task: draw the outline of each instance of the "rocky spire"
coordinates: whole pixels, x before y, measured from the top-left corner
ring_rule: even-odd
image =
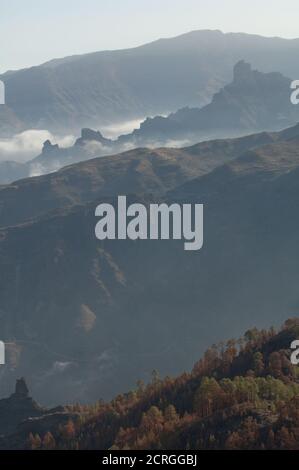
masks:
[[[23,377],[19,379],[17,379],[16,383],[15,392],[15,396],[21,398],[27,398],[29,395],[29,390],[26,383],[25,379]]]
[[[52,144],[50,140],[46,140],[43,145],[42,153],[44,154],[48,154],[54,151],[59,149],[59,148],[58,144]]]
[[[234,82],[242,82],[248,80],[252,73],[252,70],[251,65],[243,60],[241,60],[235,64],[233,71],[233,78]]]

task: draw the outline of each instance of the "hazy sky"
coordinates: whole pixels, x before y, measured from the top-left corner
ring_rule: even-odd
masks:
[[[52,58],[98,50],[132,47],[163,37],[170,37],[195,29],[220,29],[225,32],[238,31],[290,38],[299,37],[299,0],[141,0],[0,0],[0,71],[38,64]]]

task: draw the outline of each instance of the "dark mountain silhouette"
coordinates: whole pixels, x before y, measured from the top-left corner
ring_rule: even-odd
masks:
[[[264,133],[237,139],[205,142],[183,150],[158,149],[154,151],[139,149],[114,157],[100,158],[67,167],[53,174],[19,181],[0,189],[1,228],[0,233],[0,305],[3,339],[10,343],[1,381],[2,390],[7,390],[18,375],[28,376],[35,396],[43,402],[56,403],[74,400],[91,400],[112,395],[131,386],[137,378],[147,379],[150,372],[158,364],[162,374],[179,372],[192,364],[199,352],[222,337],[237,336],[240,332],[254,325],[261,326],[282,321],[297,311],[299,303],[298,290],[299,270],[297,260],[299,229],[297,210],[298,200],[299,134],[298,126],[278,133]],[[101,201],[114,202],[117,194],[127,194],[130,201],[198,202],[204,204],[204,249],[191,255],[184,251],[181,241],[97,241],[94,236],[95,208]]]
[[[232,68],[236,62],[243,59],[262,72],[278,71],[295,80],[299,75],[299,65],[295,59],[299,48],[299,39],[290,40],[238,33],[226,33],[205,30],[194,31],[171,39],[162,39],[146,45],[126,50],[99,52],[55,60],[23,70],[8,72],[0,76],[6,86],[6,100],[9,107],[26,128],[44,128],[54,131],[71,130],[77,133],[83,127],[97,128],[108,123],[172,112],[186,106],[202,106],[208,102],[216,91],[230,81]]]
[[[134,131],[131,137],[121,136],[119,141],[133,139],[133,142],[166,142],[170,140],[188,139],[192,141],[210,137],[214,138],[258,131],[278,130],[295,123],[299,120],[299,108],[290,102],[290,89],[291,79],[285,77],[279,73],[262,73],[251,68],[250,64],[240,61],[234,66],[233,81],[215,94],[210,104],[202,108],[184,108],[170,115],[166,118],[162,117],[149,118],[141,124],[140,129]]]

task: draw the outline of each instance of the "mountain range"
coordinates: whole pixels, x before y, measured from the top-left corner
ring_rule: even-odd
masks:
[[[224,33],[220,31],[203,30],[190,32],[174,38],[162,39],[132,49],[112,51],[104,51],[52,60],[44,64],[17,71],[9,71],[0,76],[6,87],[6,102],[11,114],[11,126],[1,126],[1,132],[3,136],[20,129],[20,125],[25,129],[46,129],[56,132],[76,132],[85,127],[97,128],[108,124],[173,112],[187,106],[200,107],[208,103],[215,92],[231,80],[231,69],[240,59],[251,63],[253,67],[263,72],[279,71],[286,76],[295,79],[299,76],[299,66],[294,58],[298,55],[299,39],[289,40],[276,37],[271,38],[241,33]]]

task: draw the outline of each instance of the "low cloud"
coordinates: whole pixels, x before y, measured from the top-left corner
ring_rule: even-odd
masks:
[[[100,128],[100,130],[106,138],[115,139],[121,135],[128,134],[132,132],[134,130],[139,128],[141,123],[144,121],[145,117],[143,118],[116,123],[106,126]]]
[[[56,136],[46,130],[27,130],[8,139],[0,139],[0,161],[4,161],[8,160],[10,161],[25,162],[34,158],[40,154],[44,143],[48,139],[53,143],[57,143],[61,147],[68,147],[74,143],[75,137],[71,135],[61,136]]]
[[[26,162],[38,156],[41,152],[43,144],[46,140],[50,140],[52,144],[57,144],[63,148],[72,146],[78,136],[70,135],[59,136],[53,134],[47,130],[38,130],[30,129],[15,135],[11,138],[0,138],[0,161],[9,161]],[[115,139],[120,135],[130,133],[136,128],[138,128],[143,119],[137,119],[110,125],[100,128],[101,132],[108,138]],[[95,154],[98,150],[101,154],[105,153],[109,154],[112,153],[110,148],[106,148],[97,142],[93,143],[91,141],[90,146],[91,154]],[[40,173],[41,168],[36,172]]]
[[[34,177],[55,172],[59,170],[62,166],[59,161],[58,159],[51,161],[48,165],[44,165],[40,163],[34,162],[35,163],[30,163],[29,168],[29,177]]]

